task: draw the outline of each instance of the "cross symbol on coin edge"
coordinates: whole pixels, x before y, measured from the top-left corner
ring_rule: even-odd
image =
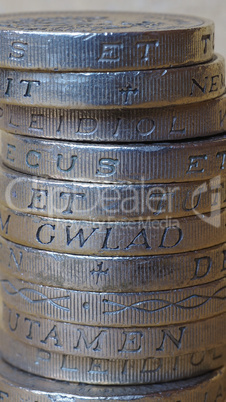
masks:
[[[128,99],[129,95],[133,93],[135,96],[138,92],[138,88],[132,88],[131,84],[129,84],[124,88],[120,89],[119,92],[123,94],[121,95],[125,94],[125,104],[128,104]]]
[[[97,265],[97,269],[93,269],[93,270],[89,272],[93,275],[92,276],[96,275],[96,284],[98,284],[99,280],[101,275],[107,275],[109,270],[108,268],[105,270],[101,269],[103,268],[103,262],[102,262]]]

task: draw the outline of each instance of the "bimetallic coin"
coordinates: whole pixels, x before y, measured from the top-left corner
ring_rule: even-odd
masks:
[[[212,21],[201,18],[182,15],[144,13],[88,12],[77,12],[15,14],[1,16],[0,23],[0,39],[1,45],[0,66],[8,68],[52,70],[68,71],[131,70],[166,67],[199,63],[210,60],[213,54],[214,40],[214,25]]]
[[[0,266],[2,275],[10,274],[11,277],[40,285],[58,287],[74,290],[104,292],[135,292],[156,291],[180,288],[191,286],[197,286],[221,279],[226,276],[226,245],[224,244],[215,247],[197,251],[180,254],[139,257],[105,257],[63,254],[24,247],[11,242],[0,237]]]
[[[226,241],[225,225],[226,225],[226,209],[214,211],[208,214],[202,214],[195,216],[185,218],[122,222],[103,222],[81,221],[54,219],[19,213],[8,208],[0,206],[0,235],[9,240],[21,245],[32,247],[44,250],[60,252],[64,253],[106,256],[129,256],[169,254],[199,250],[217,245]]]
[[[177,356],[173,357],[159,358],[152,357],[145,359],[136,360],[132,359],[110,359],[84,358],[46,351],[40,348],[31,347],[10,338],[8,334],[1,332],[2,355],[4,360],[14,366],[27,372],[44,377],[59,380],[96,384],[116,385],[158,383],[189,378],[204,374],[224,366],[226,354],[226,347],[217,347],[204,351]]]
[[[85,182],[130,184],[135,183],[143,184],[154,183],[191,182],[210,179],[219,175],[225,176],[226,154],[226,135],[215,136],[201,141],[185,141],[185,142],[132,145],[90,145],[79,143],[34,139],[23,136],[15,135],[1,131],[1,155],[3,164],[17,171],[31,175],[41,177]]]
[[[97,401],[120,402],[122,401],[131,402],[131,400],[138,402],[160,402],[165,399],[168,402],[174,402],[179,399],[182,402],[191,402],[204,401],[209,402],[213,401],[224,402],[226,392],[225,369],[220,369],[212,372],[195,378],[164,384],[139,386],[130,385],[129,387],[117,386],[94,386],[82,384],[68,383],[64,383],[60,381],[46,379],[26,373],[17,369],[6,363],[1,359],[0,362],[0,395],[4,402],[7,401],[19,402],[23,401],[36,402],[57,402],[67,400],[74,402],[90,402]]]
[[[0,104],[0,128],[8,132],[25,135],[36,138],[57,139],[74,141],[117,142],[155,142],[177,140],[200,137],[205,137],[226,131],[226,94],[222,96],[208,101],[198,103],[149,109],[132,109],[90,110],[83,109],[79,110],[17,106],[8,104]]]
[[[219,55],[214,57],[212,61],[202,64],[185,67],[152,70],[119,72],[63,73],[56,72],[54,73],[0,69],[0,97],[1,103],[12,104],[20,106],[30,106],[86,109],[107,108],[144,108],[168,106],[193,103],[213,99],[225,93],[225,65],[223,57]]]
[[[98,327],[116,327],[129,328],[133,326],[139,327],[162,326],[175,324],[179,324],[183,327],[185,323],[210,318],[222,313],[226,312],[226,278],[203,285],[162,291],[150,292],[111,293],[107,292],[89,292],[75,291],[52,287],[38,285],[15,279],[8,275],[1,273],[0,281],[2,292],[2,298],[5,304],[24,313],[33,315],[35,320],[38,317],[51,319],[51,320]]]
[[[64,219],[77,220],[116,221],[126,221],[144,219],[162,219],[198,215],[226,207],[226,176],[221,176],[205,181],[144,185],[120,185],[83,183],[47,180],[18,173],[0,165],[0,179],[1,183],[0,204],[8,207],[19,212],[42,216]]]
[[[38,317],[22,313],[17,309],[9,308],[4,302],[3,311],[3,317],[2,322],[4,329],[12,338],[28,345],[37,347],[49,352],[54,352],[76,356],[109,359],[137,359],[153,357],[163,357],[178,356],[190,353],[199,352],[221,345],[225,345],[226,313],[212,318],[190,323],[164,326],[146,327],[115,328],[88,326],[64,323],[52,320],[42,319]]]

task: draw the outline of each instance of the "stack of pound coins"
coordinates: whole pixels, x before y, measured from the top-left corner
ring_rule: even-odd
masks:
[[[226,398],[226,169],[226,120],[225,67],[223,57],[214,53],[214,26],[211,21],[195,17],[159,14],[105,13],[82,13],[8,15],[0,17],[0,125],[1,131],[0,200],[0,274],[2,304],[1,322],[0,399],[7,401],[53,402],[58,401],[137,401],[224,402]]]

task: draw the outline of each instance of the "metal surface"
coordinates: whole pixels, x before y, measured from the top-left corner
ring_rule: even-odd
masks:
[[[101,110],[88,110],[84,109],[78,110],[18,106],[7,104],[0,104],[0,128],[11,133],[26,135],[36,138],[42,138],[55,140],[60,139],[75,141],[106,142],[141,142],[182,140],[188,138],[205,137],[226,131],[226,95],[207,101],[199,103],[148,109],[123,109]]]
[[[38,375],[61,380],[87,383],[94,384],[122,385],[137,384],[149,384],[184,379],[201,375],[222,367],[225,361],[226,348],[221,346],[204,351],[174,357],[160,358],[150,358],[137,360],[129,359],[105,359],[83,358],[73,356],[47,352],[41,349],[25,345],[23,343],[10,339],[9,335],[1,332],[2,354],[4,360],[17,367],[25,371]]]
[[[226,276],[226,245],[224,244],[215,247],[197,251],[179,254],[139,257],[105,257],[63,254],[24,247],[11,242],[0,237],[0,267],[3,275],[8,275],[25,281],[34,283],[38,285],[60,287],[66,289],[85,291],[108,292],[125,292],[156,291],[195,286],[219,280]]]
[[[101,12],[73,12],[2,15],[0,19],[0,39],[1,45],[0,66],[8,68],[72,71],[126,70],[169,67],[177,65],[201,63],[211,59],[214,45],[214,25],[212,21],[201,18],[181,15],[176,15],[145,13],[133,13],[129,12],[119,13]]]
[[[165,400],[168,402],[175,402],[179,397],[180,402],[195,402],[205,400],[209,402],[213,401],[224,402],[226,394],[226,377],[224,369],[217,370],[199,377],[186,380],[155,385],[156,384],[141,386],[112,386],[108,387],[104,386],[94,386],[82,384],[68,383],[35,377],[22,371],[16,369],[1,360],[0,363],[0,396],[7,401],[19,402],[23,401],[36,402],[58,402],[62,401],[73,402],[89,402],[98,401],[119,402],[126,401],[147,402],[151,401],[158,402]]]
[[[0,400],[16,402],[123,401],[222,402],[226,401],[226,345],[225,341],[226,325],[226,124],[225,63],[222,56],[214,54],[214,23],[204,19],[177,15],[129,13],[62,13],[0,15],[0,127],[1,131],[0,194],[0,280],[1,298],[0,321]]]
[[[52,287],[42,286],[15,279],[8,275],[1,273],[0,281],[2,292],[2,299],[8,306],[19,309],[22,312],[27,313],[40,318],[48,318],[52,320],[79,324],[84,325],[130,328],[132,326],[141,327],[158,326],[187,323],[192,321],[210,318],[222,313],[226,312],[226,278],[206,284],[190,287],[180,289],[150,292],[138,292],[122,293],[75,291]]]
[[[90,145],[79,143],[34,139],[23,136],[17,136],[1,131],[1,155],[3,164],[17,171],[35,176],[65,180],[105,183],[138,183],[142,184],[153,183],[170,183],[174,182],[204,180],[220,175],[225,175],[226,151],[226,135],[216,136],[200,141],[190,141],[170,143],[123,145]]]
[[[27,314],[22,313],[18,308],[13,309],[4,304],[3,309],[3,317],[2,324],[6,332],[14,339],[28,345],[43,349],[48,352],[53,352],[75,356],[108,359],[137,359],[153,357],[169,357],[204,351],[207,349],[225,344],[226,320],[226,313],[212,318],[199,321],[176,325],[144,327],[116,328],[88,326],[72,324],[41,318]]]
[[[121,185],[81,183],[50,180],[34,177],[18,173],[0,164],[0,179],[1,183],[0,204],[20,212],[29,214],[63,219],[78,220],[115,221],[146,220],[167,219],[190,216],[205,213],[226,207],[226,176],[221,176],[205,181],[142,185]]]
[[[78,221],[55,219],[26,214],[18,213],[6,207],[0,206],[0,214],[1,220],[0,231],[0,235],[7,239],[19,244],[44,250],[60,252],[64,253],[106,256],[131,256],[169,254],[198,250],[220,244],[226,241],[225,224],[226,226],[226,209],[214,211],[205,215],[202,214],[186,218],[123,222],[104,222]]]
[[[0,97],[1,103],[30,106],[67,108],[71,109],[115,108],[159,107],[164,106],[198,102],[213,99],[225,93],[225,63],[223,57],[219,55],[214,57],[212,61],[194,66],[142,71],[81,73],[54,73],[0,69]]]

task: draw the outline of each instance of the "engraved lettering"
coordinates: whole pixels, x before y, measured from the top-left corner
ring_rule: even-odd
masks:
[[[0,390],[0,400],[4,401],[6,397],[8,399],[9,398],[9,394],[4,392]]]
[[[60,198],[64,198],[68,199],[68,203],[66,209],[63,211],[61,212],[64,214],[73,214],[73,211],[72,207],[75,197],[78,197],[83,199],[85,198],[85,194],[83,193],[71,193],[61,192],[60,194]]]
[[[38,114],[32,113],[31,115],[31,119],[29,127],[29,129],[39,131],[44,131],[44,115],[42,114]]]
[[[102,44],[101,56],[98,61],[101,62],[110,62],[114,61],[116,62],[120,61],[120,55],[122,48],[123,50],[123,45],[120,43],[103,44],[105,43]]]
[[[0,212],[0,224],[2,232],[5,232],[6,236],[8,233],[9,224],[11,216],[12,215],[8,215],[5,221],[5,223],[3,223],[3,220]]]
[[[40,362],[49,362],[51,359],[51,353],[43,350],[42,349],[38,349],[37,351],[36,360],[35,364],[40,364]]]
[[[9,321],[8,319],[9,329],[13,332],[15,332],[17,330],[19,318],[20,318],[20,314],[16,313],[14,314],[15,316],[15,321],[14,319],[15,323],[13,325],[12,320],[13,322],[12,317],[12,311],[13,310],[9,309]]]
[[[68,168],[64,168],[59,165],[63,164],[60,162],[63,160],[64,156],[62,154],[58,154],[57,159],[57,169],[62,172],[69,172],[73,170],[75,166],[75,163],[77,159],[77,157],[78,156],[74,155],[70,157],[71,161],[71,163],[69,167]]]
[[[192,86],[190,96],[192,96],[194,94],[196,86],[204,95],[206,93],[208,78],[210,77],[207,77],[209,76],[205,77],[205,83],[202,87],[201,83],[200,85],[196,79],[192,78]]]
[[[141,52],[141,58],[140,60],[145,62],[150,63],[150,49],[153,47],[158,47],[159,45],[159,44],[158,40],[153,40],[149,42],[141,42],[137,43],[137,50],[140,50]]]
[[[13,79],[11,78],[7,78],[7,87],[5,92],[5,96],[6,96],[10,97],[11,95],[11,90],[10,92],[12,85]]]
[[[102,249],[107,250],[115,250],[119,249],[119,246],[117,246],[114,248],[108,247],[108,240],[111,234],[111,232],[113,228],[107,228],[106,230],[106,234],[103,244]]]
[[[204,42],[204,54],[206,54],[208,49],[208,44],[211,39],[211,35],[209,34],[205,34],[207,35],[202,35],[202,36],[201,40]]]
[[[216,76],[212,76],[211,79],[211,86],[209,92],[213,92],[217,91],[219,87],[219,83],[220,77],[219,75],[214,75]]]
[[[77,134],[90,135],[94,134],[96,131],[98,126],[98,122],[96,119],[90,118],[80,118],[79,121],[77,132]]]
[[[176,226],[172,226],[165,228],[159,248],[171,248],[175,247],[181,242],[183,238],[183,234],[182,229]],[[168,236],[170,240],[173,239],[173,231],[176,231],[178,235],[178,239],[176,239],[174,240],[176,241],[171,244],[166,244],[167,242]]]
[[[31,91],[33,87],[33,83],[36,87],[38,87],[42,84],[41,83],[40,81],[32,80],[21,80],[20,83],[23,84],[21,83],[26,83],[27,85],[26,90],[23,96],[26,97],[31,97]]]
[[[145,358],[143,366],[141,370],[141,374],[150,374],[156,372],[157,372],[161,369],[163,362],[162,358],[155,358],[151,357],[146,359]]]
[[[174,368],[173,366],[173,371],[176,371],[178,367],[179,361],[179,356],[176,356],[174,362],[175,360]]]
[[[119,135],[118,131],[122,120],[121,118],[118,118],[116,124],[116,128],[112,135],[115,137],[118,137],[118,133]]]
[[[155,122],[154,120],[147,118],[142,118],[138,123],[136,127],[136,130],[138,134],[143,136],[147,136],[151,135],[154,132],[156,127]]]
[[[222,162],[220,168],[222,170],[226,169],[225,168],[226,156],[226,151],[222,151],[224,152],[218,152],[217,154],[217,158],[221,158],[222,156]]]
[[[212,267],[212,260],[210,257],[206,256],[206,257],[195,258],[194,260],[196,265],[195,272],[194,276],[190,279],[193,280],[201,279],[208,275]],[[201,274],[200,272],[201,270]]]
[[[70,364],[72,359],[70,357],[72,356],[64,355],[63,354],[62,361],[61,370],[64,371],[77,372],[78,370],[78,368],[76,367],[70,367]]]
[[[143,333],[140,331],[135,331],[131,332],[127,331],[123,331],[123,335],[125,338],[121,349],[118,349],[118,352],[122,352],[135,353],[140,352],[142,349],[142,343]]]
[[[9,144],[7,144],[7,152],[6,156],[7,160],[11,161],[9,162],[13,162],[15,161],[14,157],[12,157],[14,151],[16,151],[16,146]]]
[[[216,355],[216,350],[214,350],[213,353],[213,360],[217,360],[222,358],[222,354]]]
[[[132,87],[129,83],[126,88],[123,88],[118,91],[122,94],[122,95],[124,99],[124,103],[127,104],[131,104],[134,102],[130,102],[128,101],[132,99],[132,96],[134,96],[139,92],[138,88],[132,88]]]
[[[104,364],[105,360],[97,359],[91,359],[90,369],[89,369],[88,373],[91,374],[100,374],[105,375],[103,374],[108,374],[108,370],[104,370]]]
[[[190,163],[188,169],[186,173],[203,173],[205,171],[204,167],[202,168],[200,168],[199,163],[200,161],[204,161],[207,160],[207,155],[199,155],[195,156],[191,156],[189,157]]]
[[[47,207],[46,202],[47,202],[48,190],[43,190],[34,188],[30,189],[33,191],[32,198],[30,203],[28,206],[29,209],[32,209],[45,211]]]
[[[90,349],[91,349],[96,352],[102,350],[101,348],[101,344],[103,340],[103,338],[107,332],[106,330],[101,330],[97,336],[95,336],[95,338],[89,342],[85,333],[83,329],[78,329],[79,337],[77,344],[74,348],[75,350],[79,350],[81,341],[82,340],[87,350]]]
[[[10,114],[9,125],[10,127],[17,128],[19,127],[19,124],[16,124],[16,122],[13,122],[13,118],[17,119],[15,118],[18,117],[14,115],[16,114],[12,114],[11,116]]]
[[[60,116],[59,126],[58,127],[56,133],[59,134],[61,133],[61,127],[63,124],[63,120],[64,122],[63,117],[64,116]]]
[[[39,167],[39,163],[38,162],[36,163],[34,162],[32,163],[33,158],[35,158],[39,161],[41,157],[41,153],[34,150],[30,150],[26,155],[26,158],[25,158],[27,166],[30,168],[37,168]]]
[[[171,129],[169,134],[184,134],[182,135],[186,134],[186,127],[180,128],[179,127],[177,128],[175,127],[177,122],[177,117],[173,117],[173,119]]]
[[[199,204],[200,205],[202,194],[204,192],[202,186],[195,191],[195,198],[193,192],[188,190],[186,196],[185,200],[183,202],[182,206],[184,211],[192,211],[198,208]],[[191,196],[191,203],[190,208],[187,204],[190,194]],[[196,204],[194,201],[196,196],[197,198]],[[198,195],[197,193],[198,191]]]
[[[79,242],[79,246],[80,248],[84,247],[85,244],[91,237],[99,228],[92,228],[92,231],[85,239],[83,229],[79,229],[79,230],[75,236],[73,237],[72,238],[70,234],[71,226],[67,226],[66,228],[67,240],[67,245],[69,246],[73,240],[75,240],[78,236]]]
[[[153,213],[153,215],[157,216],[159,215],[166,210],[165,207],[166,207],[166,203],[169,197],[173,195],[174,194],[168,193],[163,193],[159,192],[155,193],[151,193],[149,197],[149,203],[150,209]],[[150,205],[151,200],[152,201],[157,203],[156,208],[154,205]]]
[[[219,398],[223,398],[223,389],[221,384],[220,383],[217,393],[216,397],[214,401],[215,402],[217,402]]]
[[[115,159],[116,160],[109,158],[103,158],[99,160],[99,167],[96,172],[96,175],[99,176],[104,177],[108,177],[114,175],[116,172],[116,166],[120,165],[119,164],[119,160]]]
[[[71,360],[74,361],[70,358],[72,357],[68,355],[63,355],[62,360],[61,370],[64,371],[77,372],[78,370],[78,368],[76,367],[70,367]]]
[[[26,50],[27,52],[28,44],[26,42],[22,42],[16,41],[18,42],[14,41],[16,42],[12,42],[11,49],[11,53],[9,54],[9,58],[14,60],[23,59],[25,55]]]
[[[165,343],[167,338],[169,338],[174,345],[175,345],[177,349],[181,349],[182,340],[184,333],[186,329],[186,327],[181,327],[179,328],[180,334],[179,339],[178,339],[172,334],[170,330],[166,329],[162,330],[163,336],[162,342],[160,346],[155,350],[158,351],[164,351]]]
[[[57,332],[57,328],[55,324],[48,334],[44,340],[40,340],[41,344],[42,343],[46,345],[50,338],[51,339],[55,341],[54,346],[58,347],[62,347],[62,345],[60,343],[59,334]]]
[[[50,240],[48,241],[41,240],[40,236],[45,228],[46,228],[50,227],[51,229],[51,230],[55,231],[55,225],[48,224],[44,224],[40,226],[37,231],[36,236],[36,240],[41,244],[45,244],[47,245],[52,243],[55,237],[56,236],[52,235],[50,236]]]
[[[31,319],[25,317],[24,321],[29,323],[29,326],[28,335],[26,335],[26,337],[28,340],[32,340],[33,338],[33,326],[35,326],[36,325],[39,329],[40,327],[40,322],[35,320],[31,320]]]
[[[198,366],[202,364],[205,358],[205,351],[201,352],[197,352],[192,354],[190,362],[192,366]]]
[[[22,264],[23,258],[23,254],[20,250],[19,255],[19,256],[18,260],[15,254],[13,249],[11,248],[10,247],[10,252],[8,268],[11,268],[11,260],[12,262],[12,259],[15,264],[18,271],[20,271],[21,266]]]
[[[130,244],[126,247],[126,250],[130,249],[133,246],[143,246],[147,249],[151,249],[151,247],[148,243],[147,236],[145,229],[142,229],[134,238]],[[140,238],[143,238],[143,243],[135,243],[136,240]]]
[[[220,114],[220,127],[224,127],[224,122],[226,115],[226,111],[224,111],[224,115],[222,110],[221,109]]]

